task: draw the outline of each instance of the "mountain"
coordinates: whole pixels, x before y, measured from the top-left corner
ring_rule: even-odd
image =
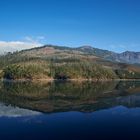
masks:
[[[132,64],[139,63],[140,65],[140,52],[134,52],[128,51],[121,53],[116,53],[111,51],[99,49],[98,48],[94,48],[90,46],[84,46],[77,48],[77,49],[86,53],[92,54],[96,56],[100,57],[104,59],[117,62],[126,63]]]
[[[20,53],[24,56],[27,55],[27,56],[38,57],[44,58],[49,57],[51,58],[53,56],[65,58],[66,57],[70,57],[74,55],[75,56],[89,56],[95,59],[101,59],[105,61],[111,61],[112,63],[116,62],[130,64],[135,64],[140,65],[140,52],[132,52],[128,51],[121,53],[116,53],[111,51],[95,48],[91,46],[83,46],[75,48],[72,48],[64,46],[63,46],[45,45],[44,46],[30,49],[21,51]]]
[[[30,49],[24,51],[22,52],[28,51],[32,54],[29,55],[35,55],[37,53],[38,56],[42,49],[42,52],[43,50],[42,54],[48,54],[50,51],[50,54],[53,50],[53,49],[57,52],[59,52],[59,50],[71,51],[71,52],[75,51],[74,52],[78,51],[76,52],[93,55],[104,59],[107,60],[123,63],[134,64],[140,64],[140,52],[136,52],[128,51],[122,53],[118,53],[106,50],[95,48],[91,46],[87,46],[87,45],[75,48],[73,48],[62,46],[49,45],[45,45],[41,47],[38,47]],[[38,54],[37,52],[38,50]]]
[[[104,80],[109,79],[140,79],[140,67],[131,63],[139,62],[139,56],[136,57],[135,53],[130,52],[119,54],[106,50],[90,47],[92,46],[84,46],[76,48],[72,48],[64,46],[45,45],[43,46],[21,51],[13,53],[9,53],[6,55],[0,57],[0,76],[7,79],[23,79],[21,78],[30,79],[94,79],[98,80],[100,79]],[[130,63],[125,63],[128,62]]]
[[[120,54],[118,54],[118,59],[121,61],[119,62],[123,61],[129,63],[133,63],[131,64],[136,63],[140,63],[140,52],[133,52],[127,51],[125,52],[124,52]]]

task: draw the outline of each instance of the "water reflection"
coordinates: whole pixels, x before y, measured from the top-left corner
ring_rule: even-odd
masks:
[[[10,105],[8,105],[8,106],[2,103],[0,103],[0,117],[13,117],[11,118],[15,117],[13,118],[21,117],[27,116],[26,117],[32,116],[41,115],[41,113],[36,111],[32,111],[27,109],[23,109],[18,107],[14,107]]]
[[[140,107],[140,82],[137,81],[113,82],[62,82],[58,81],[58,82],[37,83],[25,82],[1,82],[0,85],[0,102],[5,104],[6,105],[17,106],[21,108],[29,109],[47,113],[59,112],[72,111],[89,112],[93,112],[98,110],[105,109],[121,105],[128,107]]]

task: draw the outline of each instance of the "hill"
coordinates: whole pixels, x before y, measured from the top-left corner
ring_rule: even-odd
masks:
[[[115,55],[117,56],[117,54],[109,51],[90,47],[91,46],[84,46],[77,48],[71,48],[63,46],[62,46],[45,45],[45,46],[34,48],[28,50],[24,50],[19,52],[12,53],[8,53],[8,54],[0,57],[1,77],[8,79],[92,79],[96,80],[119,79],[140,79],[140,67],[130,64],[123,63],[119,63],[113,60]]]

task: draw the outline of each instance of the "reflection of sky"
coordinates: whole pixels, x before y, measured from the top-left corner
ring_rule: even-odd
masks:
[[[45,124],[49,125],[50,124],[54,125],[59,124],[71,124],[76,123],[74,124],[87,123],[92,124],[93,122],[95,123],[100,122],[100,121],[105,123],[107,121],[112,121],[112,123],[116,123],[114,120],[118,121],[116,122],[122,121],[123,123],[123,121],[127,122],[127,119],[132,120],[136,118],[138,121],[140,118],[140,109],[139,107],[135,108],[128,108],[124,106],[118,106],[114,107],[106,109],[102,109],[97,111],[85,113],[76,111],[62,112],[53,113],[47,114],[40,113],[40,115],[30,116],[24,116],[19,118],[20,121],[24,122],[40,124]]]
[[[37,139],[45,139],[49,140],[56,139],[63,139],[72,140],[79,139],[77,140],[83,139],[87,140],[88,139],[96,139],[94,138],[101,139],[113,139],[114,140],[114,135],[116,139],[124,138],[126,139],[132,136],[134,140],[136,136],[140,136],[140,108],[132,108],[130,109],[123,106],[118,106],[111,108],[97,111],[90,113],[83,113],[74,111],[68,112],[64,112],[48,114],[43,114],[43,113],[39,115],[34,112],[25,109],[21,109],[17,108],[13,111],[14,109],[10,106],[6,107],[4,105],[0,104],[0,108],[4,107],[2,110],[6,109],[5,110],[7,114],[5,116],[7,115],[9,117],[0,117],[0,138],[7,139],[32,139],[36,140]],[[13,117],[12,118],[13,114],[17,116],[21,116],[19,117]],[[0,116],[3,116],[2,113],[0,113]]]
[[[2,103],[0,103],[0,117],[18,117],[27,116],[40,115],[41,113],[36,111],[32,111],[27,109],[23,109],[18,107],[14,107],[10,105],[7,106]]]

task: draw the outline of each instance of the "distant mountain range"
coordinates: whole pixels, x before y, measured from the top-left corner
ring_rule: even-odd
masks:
[[[77,48],[77,49],[82,51],[86,53],[89,53],[102,58],[107,60],[119,62],[124,63],[129,63],[131,64],[140,63],[140,52],[136,52],[128,51],[121,53],[116,53],[111,51],[99,49],[98,48],[94,48],[90,46],[84,46]]]
[[[66,50],[77,51],[81,52],[85,54],[88,54],[103,58],[103,59],[108,60],[115,62],[125,63],[134,64],[140,64],[140,52],[128,51],[123,52],[121,53],[117,53],[112,51],[106,50],[95,48],[91,46],[87,46],[87,45],[75,48],[66,47],[64,46],[48,45],[43,45],[45,46],[37,47],[30,49],[26,50],[26,51],[30,50],[34,50],[39,49],[37,50],[48,47],[52,47],[54,48],[63,51],[61,50]],[[4,54],[6,54],[6,52],[13,52],[17,50],[9,47],[7,48],[6,49],[8,51],[4,51],[5,49],[3,48],[1,48],[1,55]]]
[[[75,48],[73,48],[62,46],[46,45],[45,45],[41,47],[38,47],[27,50],[25,51],[33,52],[32,54],[34,53],[35,56],[36,52],[34,51],[38,50],[38,53],[37,53],[39,56],[39,49],[40,51],[42,50],[45,55],[45,51],[47,55],[48,54],[47,50],[51,51],[47,48],[51,48],[50,49],[52,48],[56,50],[54,51],[57,52],[61,50],[62,51],[69,51],[75,53],[75,52],[79,52],[79,54],[84,54],[91,55],[102,58],[103,59],[115,62],[125,63],[134,64],[140,64],[140,52],[136,52],[128,51],[122,53],[118,53],[106,50],[95,48],[91,46],[83,46]]]

